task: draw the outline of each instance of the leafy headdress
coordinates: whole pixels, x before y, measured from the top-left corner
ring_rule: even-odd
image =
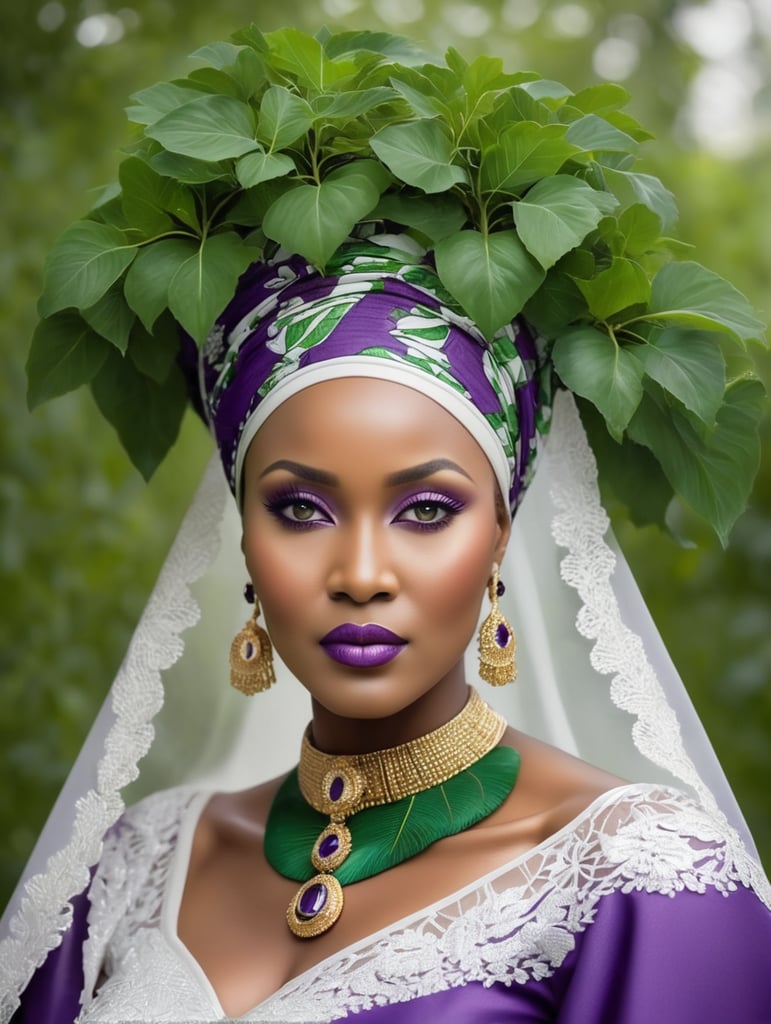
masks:
[[[432,252],[440,282],[488,339],[517,316],[551,342],[555,377],[577,396],[601,469],[639,522],[662,518],[675,492],[707,519],[723,541],[746,503],[759,460],[757,424],[764,407],[764,389],[753,373],[747,343],[762,340],[763,326],[738,290],[684,255],[685,247],[670,237],[676,217],[675,199],[657,178],[634,169],[637,149],[649,135],[623,108],[628,96],[618,85],[603,84],[577,92],[528,72],[505,73],[500,59],[480,57],[469,64],[451,48],[443,64],[427,58],[401,37],[360,31],[313,37],[291,28],[263,35],[253,26],[193,54],[202,65],[185,78],[158,84],[136,94],[128,113],[142,134],[120,166],[118,187],[106,190],[88,215],[65,231],[50,254],[28,368],[31,406],[88,383],[100,409],[116,429],[134,464],[148,477],[173,443],[189,396],[177,361],[181,329],[201,346],[248,265],[282,247],[323,270],[345,239],[381,230],[405,232]]]

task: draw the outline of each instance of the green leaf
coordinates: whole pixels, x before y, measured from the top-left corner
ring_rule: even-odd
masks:
[[[159,142],[170,151],[205,161],[216,161],[241,156],[257,147],[254,113],[249,105],[232,97],[217,95],[203,96],[168,114],[147,130],[147,135]]]
[[[629,428],[630,437],[650,449],[661,464],[672,486],[692,507],[709,521],[724,546],[735,521],[745,508],[760,461],[760,444],[757,431],[758,424],[767,407],[765,391],[759,380],[734,381],[726,391],[725,402],[718,412],[715,428],[712,432],[699,429],[686,412],[670,400],[654,384],[649,388]]]
[[[169,152],[164,150],[152,156],[149,161],[151,167],[163,176],[178,179],[181,183],[192,184],[201,184],[231,178],[230,172],[219,162],[208,162],[191,157]]]
[[[295,163],[289,155],[283,153],[273,154],[261,150],[246,155],[239,160],[236,165],[236,175],[240,184],[247,189],[266,181],[289,174],[296,171]]]
[[[292,252],[300,254],[317,266],[322,267],[339,246],[348,238],[355,224],[372,212],[387,184],[382,168],[374,161],[365,160],[353,162],[335,170],[319,185],[302,185],[281,196],[267,211],[262,225],[266,235]]]
[[[430,81],[423,75],[414,70],[408,80],[404,80],[403,71],[399,78],[395,77],[391,80],[394,88],[405,100],[414,114],[419,118],[431,119],[439,115],[445,119],[449,119],[449,109],[443,95],[436,95]]]
[[[608,268],[589,280],[575,279],[576,284],[586,299],[591,314],[599,320],[607,320],[620,311],[639,304],[647,304],[650,296],[651,289],[649,281],[643,269],[636,263],[624,258],[614,258]]]
[[[232,77],[224,72],[212,67],[205,67],[194,71],[189,75],[187,81],[191,82],[200,87],[202,92],[230,96],[238,99],[242,94],[238,85]]]
[[[177,437],[179,427],[187,402],[187,391],[183,376],[175,365],[162,385],[140,372],[131,359],[121,357],[117,350],[112,349],[102,367],[91,382],[92,393],[102,414],[115,428],[124,447],[133,463],[145,479],[149,479]]]
[[[482,156],[480,182],[482,189],[488,192],[502,191],[511,194],[517,194],[540,179],[556,174],[568,158],[576,152],[575,148],[565,140],[566,127],[558,124],[542,125],[531,122],[519,122],[504,132],[499,143],[493,145]]]
[[[44,288],[39,304],[39,314],[44,317],[68,307],[87,308],[93,306],[128,267],[136,255],[136,247],[127,242],[125,234],[114,226],[81,220],[67,228],[55,244],[46,262]]]
[[[295,77],[299,85],[313,92],[320,93],[325,91],[339,79],[355,74],[357,69],[355,64],[346,60],[333,61],[328,58],[318,40],[296,29],[288,28],[269,33],[267,37],[271,53],[271,62],[273,66],[288,72]]]
[[[382,86],[368,89],[326,94],[316,97],[311,105],[315,120],[340,120],[358,117],[370,111],[375,107],[383,103],[390,102],[398,95],[394,89]]]
[[[190,55],[191,59],[199,60],[215,68],[220,69],[234,64],[241,50],[240,46],[230,42],[222,41],[216,41],[199,48]]]
[[[625,209],[618,219],[618,229],[625,240],[625,252],[633,256],[641,255],[648,251],[660,237],[662,229],[661,217],[645,205],[637,203]]]
[[[128,355],[139,372],[160,384],[168,378],[179,352],[180,343],[178,327],[173,317],[167,314],[160,319],[151,335],[140,323],[135,324],[128,343]]]
[[[714,424],[717,412],[722,402],[726,384],[725,361],[713,337],[696,331],[671,328],[658,332],[653,332],[647,344],[631,347],[630,351],[641,361],[647,374],[710,427]]]
[[[203,344],[218,315],[223,311],[235,292],[238,279],[255,257],[254,249],[244,244],[241,238],[233,231],[206,237],[190,257],[179,265],[169,282],[168,291],[168,305],[176,319],[198,344]]]
[[[34,332],[26,367],[28,382],[27,400],[30,411],[44,402],[73,390],[90,381],[104,363],[112,347],[110,343],[96,333],[77,313],[69,310],[40,321]]]
[[[604,416],[609,432],[616,440],[620,439],[640,403],[643,393],[642,381],[643,369],[641,363],[604,333],[590,326],[581,326],[568,331],[557,338],[552,353],[554,367],[565,386],[593,403]]]
[[[168,113],[181,107],[202,95],[202,90],[190,84],[170,82],[161,82],[140,91],[132,95],[131,99],[135,101],[134,105],[126,108],[126,113],[129,120],[137,124],[152,125]]]
[[[558,268],[554,268],[548,273],[544,282],[524,306],[523,315],[526,321],[531,324],[543,335],[553,339],[571,323],[585,313],[585,301],[571,277]]]
[[[554,80],[544,79],[539,77],[531,81],[524,82],[520,87],[536,99],[562,100],[573,95],[570,89],[563,84]]]
[[[129,305],[139,317],[146,329],[151,332],[156,321],[163,309],[167,307],[169,283],[180,268],[198,253],[198,241],[193,239],[165,239],[142,248],[127,274],[124,284],[124,295]]]
[[[566,253],[581,243],[589,232],[595,228],[604,214],[611,212],[618,203],[611,194],[597,191],[581,180],[568,175],[556,175],[540,181],[530,189],[522,199],[512,204],[518,235],[528,250],[546,270]]]
[[[601,83],[581,90],[570,98],[570,105],[587,114],[603,115],[610,111],[615,110],[626,105],[629,101],[630,95],[626,89],[616,83]]]
[[[353,30],[334,34],[324,44],[325,53],[332,59],[342,57],[359,57],[362,50],[387,57],[390,62],[408,66],[425,63],[427,56],[413,41],[405,37],[386,32],[362,31]]]
[[[605,167],[602,172],[607,185],[620,201],[622,210],[640,202],[655,213],[660,218],[663,232],[671,231],[678,219],[677,205],[671,192],[667,190],[659,179],[651,175],[624,170]]]
[[[452,196],[436,195],[429,199],[418,197],[410,197],[392,193],[388,193],[382,197],[373,214],[377,218],[392,221],[405,227],[415,229],[435,242],[454,234],[462,228],[466,220],[466,212],[462,204]]]
[[[452,163],[453,151],[452,143],[446,131],[436,120],[423,120],[409,123],[389,126],[376,133],[370,140],[371,149],[399,179],[430,194],[448,190],[455,184],[467,182],[466,171]]]
[[[257,137],[269,151],[280,150],[289,146],[309,130],[313,122],[313,115],[310,105],[303,99],[282,86],[275,85],[266,91],[261,102],[257,127]]]
[[[119,169],[119,178],[123,195],[123,207],[127,221],[147,237],[163,233],[176,226],[175,219],[191,226],[197,226],[198,220],[195,199],[190,189],[168,177],[163,176],[142,160],[132,157],[123,161]]]
[[[568,128],[566,139],[581,150],[589,153],[604,152],[611,152],[632,153],[636,152],[638,145],[635,139],[618,129],[602,118],[594,114],[589,114],[571,123]]]
[[[739,341],[764,340],[764,323],[758,319],[746,298],[725,279],[694,262],[669,263],[659,271],[653,281],[650,305],[646,318],[685,324],[703,329],[721,331]]]
[[[488,339],[502,326],[514,318],[544,279],[544,273],[527,252],[514,231],[507,231],[484,235],[480,232],[466,230],[439,241],[435,250],[437,270],[443,283],[477,324]]]
[[[118,281],[114,283],[94,306],[81,311],[83,318],[96,332],[114,345],[122,353],[126,351],[131,330],[136,318],[135,313],[128,305],[124,297],[122,284]]]

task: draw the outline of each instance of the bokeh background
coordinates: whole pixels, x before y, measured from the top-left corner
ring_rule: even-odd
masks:
[[[112,678],[210,449],[203,429],[189,417],[173,454],[147,488],[131,466],[86,392],[57,400],[31,414],[26,409],[24,369],[46,251],[60,231],[89,207],[93,190],[114,179],[121,146],[133,136],[121,111],[132,91],[189,70],[187,53],[254,20],[265,32],[287,23],[305,29],[375,28],[407,33],[435,53],[455,44],[469,58],[483,51],[504,56],[508,70],[529,69],[578,89],[607,79],[623,82],[632,95],[630,109],[658,138],[644,149],[644,169],[661,176],[681,201],[680,236],[695,245],[698,260],[737,283],[767,318],[771,307],[771,4],[762,0],[482,0],[471,2],[428,0],[216,0],[30,0],[1,6],[0,29],[0,670],[0,900],[2,906]],[[635,529],[617,509],[616,529],[670,650],[685,679],[758,840],[767,868],[771,865],[771,419],[765,419],[765,460],[750,506],[724,552],[701,524],[680,508],[672,518],[679,543],[655,528]],[[759,372],[771,384],[771,361],[759,352]]]

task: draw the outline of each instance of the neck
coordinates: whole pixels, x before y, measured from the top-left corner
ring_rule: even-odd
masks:
[[[349,718],[332,713],[316,701],[312,701],[313,715],[311,725],[311,734],[314,746],[327,754],[359,754],[394,747],[424,735],[443,725],[459,713],[468,701],[469,689],[460,665],[460,671],[451,673],[412,703],[388,716],[380,718]]]

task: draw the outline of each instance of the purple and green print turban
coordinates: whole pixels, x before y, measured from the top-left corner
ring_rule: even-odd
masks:
[[[429,261],[415,252],[415,243],[406,237],[380,236],[342,245],[322,274],[298,255],[252,265],[241,278],[236,296],[218,319],[199,357],[199,380],[205,413],[216,439],[229,484],[239,504],[243,461],[249,444],[262,423],[286,398],[319,381],[356,376],[389,380],[417,389],[442,405],[471,432],[487,456],[513,513],[532,474],[538,439],[548,428],[550,409],[550,373],[543,346],[517,321],[500,330],[489,343],[444,289]]]

